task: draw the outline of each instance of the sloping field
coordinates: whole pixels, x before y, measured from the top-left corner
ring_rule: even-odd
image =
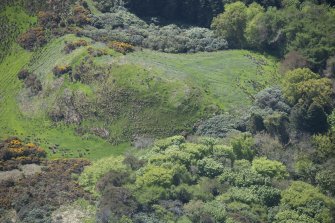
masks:
[[[276,75],[277,68],[275,60],[271,57],[267,57],[247,51],[241,50],[231,50],[209,53],[181,54],[170,54],[151,51],[147,50],[143,50],[126,56],[120,59],[121,62],[129,62],[142,65],[159,71],[169,78],[176,78],[188,82],[193,82],[197,85],[205,89],[209,96],[216,100],[225,109],[240,108],[251,103],[250,96],[266,86],[275,84],[277,80]]]

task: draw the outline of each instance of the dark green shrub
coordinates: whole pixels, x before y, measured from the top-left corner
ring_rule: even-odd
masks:
[[[68,65],[58,65],[54,67],[52,71],[53,71],[53,74],[57,77],[58,77],[64,74],[69,73],[72,71],[72,67]]]
[[[71,52],[77,48],[81,47],[82,46],[87,46],[88,44],[86,40],[79,39],[81,40],[77,40],[66,44],[64,48],[64,50],[66,53],[70,53]]]
[[[40,80],[39,80],[35,74],[32,73],[28,75],[24,81],[25,87],[29,89],[30,89],[31,93],[33,96],[37,95],[41,90],[42,92],[42,84]]]
[[[45,45],[47,42],[45,31],[40,27],[35,27],[37,28],[33,28],[24,33],[20,35],[18,39],[18,43],[25,49],[29,50],[33,50],[37,48],[38,47]]]

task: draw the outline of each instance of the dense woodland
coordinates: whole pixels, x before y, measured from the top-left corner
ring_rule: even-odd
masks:
[[[260,1],[210,0],[50,0],[7,0],[0,2],[0,74],[3,78],[0,93],[0,168],[0,222],[45,223],[77,222],[122,223],[264,223],[335,223],[335,83],[335,3],[330,0],[264,0]],[[195,57],[200,61],[212,54],[220,62],[221,51],[236,52],[235,59],[225,58],[227,71],[237,57],[244,69],[223,74],[235,76],[224,84],[214,78],[213,82],[205,81],[217,73],[215,61],[207,61],[203,71],[203,64],[189,62]],[[181,61],[172,61],[174,57],[187,61],[186,65],[202,72],[199,76],[187,76],[192,70],[180,71],[183,67]],[[214,83],[220,88],[234,89],[240,98],[226,99],[225,91],[213,91]],[[120,152],[113,152],[123,143],[130,143]],[[101,144],[104,150],[100,151],[94,144]],[[245,102],[242,107],[237,101]]]

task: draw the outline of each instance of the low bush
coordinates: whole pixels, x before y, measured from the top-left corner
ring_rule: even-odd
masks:
[[[24,80],[31,74],[28,70],[24,69],[22,70],[17,74],[19,75],[17,75],[19,80]]]
[[[57,77],[58,77],[64,74],[71,72],[72,70],[71,66],[67,65],[58,65],[54,67],[52,71],[53,71],[53,74]]]
[[[38,21],[39,25],[46,29],[51,28],[57,28],[61,20],[60,16],[55,13],[56,12],[48,11],[41,11],[37,13],[38,19]]]
[[[240,119],[236,118],[229,114],[221,114],[223,115],[218,115],[210,118],[200,123],[197,129],[196,134],[199,135],[224,138],[230,135],[230,134],[239,132],[239,130],[244,130],[245,128],[245,123],[243,123],[243,120],[238,120]]]
[[[102,49],[90,47],[88,49],[88,54],[89,52],[90,56],[95,57],[99,57],[104,55],[108,55],[108,51],[106,49]]]
[[[31,73],[25,78],[24,83],[26,88],[29,89],[32,95],[33,96],[37,95],[41,90],[42,92],[42,84],[40,80],[39,80],[35,74]]]
[[[5,140],[0,143],[0,171],[5,171],[15,169],[20,165],[25,164],[30,164],[34,163],[37,164],[41,163],[44,158],[46,157],[46,153],[43,149],[32,143],[24,144],[20,139],[16,137],[12,137]]]
[[[74,50],[82,46],[87,46],[88,44],[86,40],[80,39],[81,40],[77,40],[66,44],[64,48],[64,52],[68,54]]]
[[[120,53],[125,54],[131,52],[133,52],[135,47],[130,44],[123,42],[116,41],[112,41],[109,45],[109,47]]]
[[[100,160],[94,163],[90,166],[86,167],[84,171],[79,178],[79,182],[85,189],[86,190],[94,194],[96,194],[96,185],[103,176],[108,173],[112,171],[124,171],[128,168],[123,164],[123,157],[109,157]],[[101,189],[101,186],[98,187]]]
[[[73,91],[67,88],[66,87],[63,92],[57,99],[53,106],[48,113],[49,117],[54,121],[56,122],[63,121],[68,124],[80,124],[82,120],[84,114],[89,113],[89,111],[86,111],[87,99],[85,95],[80,91]]]
[[[33,50],[38,47],[45,45],[47,42],[47,40],[45,32],[43,28],[41,27],[34,27],[36,28],[32,28],[26,32],[20,35],[18,39],[18,44],[19,42],[20,46],[27,50]]]
[[[89,24],[91,21],[90,16],[89,18],[90,12],[90,11],[81,5],[80,4],[76,4],[73,8],[72,12],[73,14],[71,18],[70,18],[76,25],[81,26],[87,24]]]

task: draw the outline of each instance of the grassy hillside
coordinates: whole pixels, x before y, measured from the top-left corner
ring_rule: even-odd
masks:
[[[50,149],[48,151],[51,158],[62,157],[76,157],[83,156],[92,159],[97,159],[108,155],[118,155],[122,153],[131,146],[127,143],[118,146],[114,146],[102,139],[92,136],[85,138],[75,135],[73,126],[57,125],[56,127],[47,117],[40,115],[33,117],[30,115],[22,115],[26,111],[21,112],[18,101],[18,96],[22,87],[22,82],[17,79],[17,74],[23,67],[30,67],[35,70],[44,70],[48,66],[53,67],[55,62],[55,52],[61,51],[60,47],[57,40],[44,49],[36,53],[27,52],[14,43],[11,50],[11,54],[6,57],[0,64],[0,137],[5,138],[12,135],[16,135],[29,141],[37,141],[42,147],[47,148],[55,145],[59,145],[55,155]],[[21,32],[27,29],[29,25],[36,21],[36,18],[30,17],[19,7],[8,7],[2,14],[10,19],[11,23],[15,24],[19,27]],[[67,59],[60,55],[59,58]],[[51,51],[50,56],[46,53]],[[49,64],[45,59],[45,58],[49,60]]]
[[[0,135],[4,138],[10,135],[17,135],[25,139],[38,142],[45,148],[54,147],[48,151],[50,157],[76,157],[80,156],[95,159],[108,155],[122,154],[130,145],[129,141],[135,136],[148,137],[161,137],[191,130],[198,120],[219,112],[244,108],[251,103],[252,95],[275,81],[276,67],[275,60],[252,52],[236,50],[207,53],[183,54],[168,54],[145,50],[139,50],[124,56],[110,49],[103,43],[95,42],[88,38],[80,38],[73,35],[66,35],[51,41],[44,47],[32,53],[26,51],[14,43],[12,52],[0,65],[1,70]],[[60,103],[67,91],[72,93],[74,98],[78,94],[84,97],[72,99],[77,103],[75,108],[83,117],[79,125],[52,121],[49,114],[56,106],[65,107]],[[62,66],[67,65],[71,67],[72,72],[90,62],[92,68],[78,73],[82,75],[87,75],[95,80],[97,74],[104,77],[99,81],[73,81],[70,73],[59,77],[53,75],[53,68],[58,65]],[[17,73],[23,68],[33,72],[43,85],[43,90],[37,95],[32,95],[22,82],[17,79]],[[20,28],[20,33],[36,22],[36,18],[27,16],[22,9],[9,7],[4,12],[7,17]],[[64,52],[64,48],[68,43],[84,39],[89,44],[78,48],[69,53]],[[98,128],[108,131],[109,136],[103,140],[91,131]],[[104,52],[102,56],[92,56],[91,50]],[[22,24],[23,17],[27,24]],[[121,145],[112,146],[116,143]]]
[[[249,51],[241,50],[231,50],[209,53],[183,54],[170,54],[144,50],[128,55],[120,60],[137,64],[157,70],[162,73],[166,78],[177,79],[184,82],[191,82],[204,89],[210,99],[216,101],[223,109],[227,110],[244,107],[250,104],[251,100],[250,96],[265,86],[276,83],[276,64],[272,58],[266,57]]]

